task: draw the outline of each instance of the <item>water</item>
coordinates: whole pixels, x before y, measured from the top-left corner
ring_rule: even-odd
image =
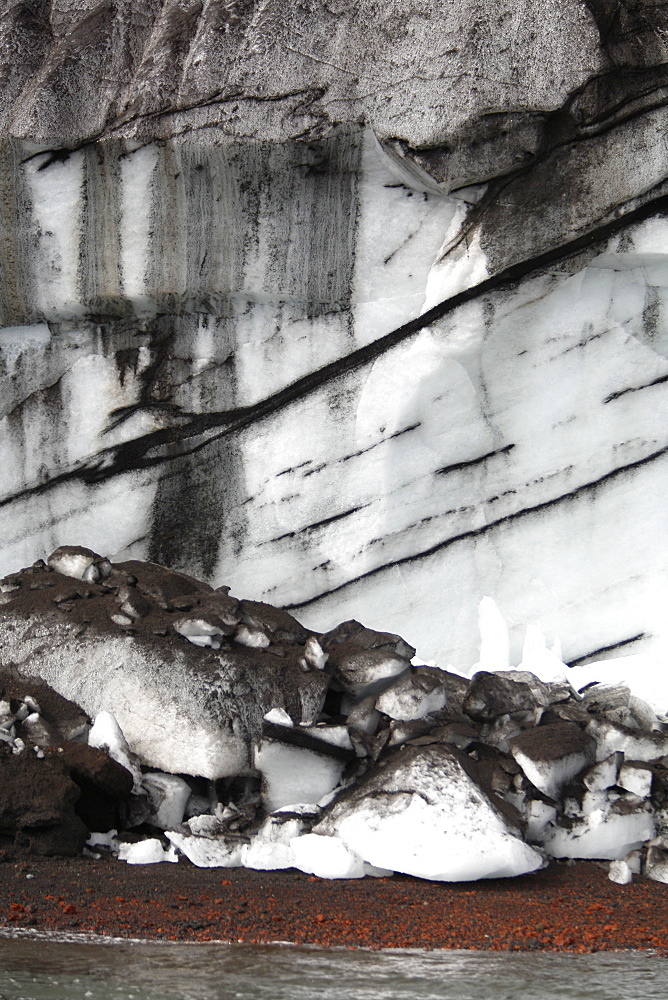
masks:
[[[372,952],[277,946],[117,943],[86,943],[25,938],[0,940],[0,1000],[220,1000],[352,1000],[517,1000],[553,1000],[570,997],[579,1000],[667,1000],[666,960],[640,953],[588,955],[401,951]]]

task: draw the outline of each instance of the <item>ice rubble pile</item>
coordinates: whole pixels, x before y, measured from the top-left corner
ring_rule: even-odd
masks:
[[[635,657],[568,669],[535,629],[529,629],[520,669],[509,669],[503,621],[489,601],[481,607],[481,660],[471,679],[433,666],[413,665],[415,649],[398,636],[369,629],[352,619],[323,634],[310,633],[286,612],[244,600],[151,563],[113,564],[88,550],[70,546],[0,582],[0,846],[11,852],[68,853],[109,848],[129,863],[176,861],[182,853],[195,865],[271,869],[294,867],[329,879],[400,873],[447,881],[512,876],[536,870],[550,858],[608,858],[611,879],[626,883],[637,872],[668,882],[668,727],[660,678]]]

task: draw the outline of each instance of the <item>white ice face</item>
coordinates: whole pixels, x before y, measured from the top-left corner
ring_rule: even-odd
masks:
[[[150,772],[143,775],[142,786],[148,797],[151,807],[151,812],[147,821],[163,830],[171,830],[180,825],[183,819],[185,808],[191,794],[191,789],[185,780],[175,775],[157,772]]]
[[[330,143],[326,184],[288,149],[233,149],[184,143],[128,149],[117,162],[107,148],[103,170],[83,151],[40,170],[42,157],[26,162],[26,227],[39,245],[26,280],[26,322],[0,330],[0,352],[8,373],[0,415],[2,572],[30,562],[61,543],[77,541],[104,553],[140,556],[159,548],[162,514],[179,524],[170,559],[219,583],[234,564],[237,589],[249,596],[295,607],[307,625],[324,630],[355,612],[372,627],[391,629],[419,643],[421,656],[466,672],[478,661],[496,668],[519,661],[526,625],[541,620],[547,650],[526,649],[525,666],[547,672],[556,635],[564,636],[563,658],[571,663],[610,646],[659,658],[666,649],[666,530],[663,507],[668,359],[668,229],[661,219],[631,226],[577,273],[541,274],[466,303],[411,335],[388,343],[381,338],[462,287],[478,284],[490,268],[483,246],[475,238],[453,266],[440,250],[464,218],[463,202],[399,184],[371,136]],[[484,596],[492,597],[508,625],[477,653],[476,608]],[[134,317],[124,326],[90,324],[85,317],[105,310]],[[158,334],[150,324],[157,311],[170,318]],[[502,627],[487,608],[486,634]],[[106,211],[116,198],[118,226]],[[241,423],[227,434],[227,416]]]
[[[344,768],[344,763],[331,757],[264,739],[254,753],[254,766],[261,773],[263,781],[263,804],[268,812],[287,806],[302,804],[316,804],[338,785]]]

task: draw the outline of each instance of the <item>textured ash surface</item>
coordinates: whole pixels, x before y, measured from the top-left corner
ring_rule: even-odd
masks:
[[[565,641],[568,662],[660,645],[665,641],[664,485],[667,368],[666,5],[601,0],[433,5],[414,0],[386,4],[310,3],[287,9],[273,2],[66,3],[7,3],[0,4],[3,84],[0,162],[0,370],[2,374],[0,504],[3,570],[31,561],[64,540],[81,540],[120,557],[147,556],[222,583],[233,566],[244,594],[301,609],[320,628],[348,616],[353,604],[368,623],[421,637],[423,656],[470,666],[478,598],[490,593],[513,624],[515,653],[525,624],[537,619]],[[462,201],[445,193],[485,182]]]
[[[532,950],[585,952],[636,949],[668,953],[668,905],[664,886],[644,880],[625,887],[612,884],[597,864],[581,862],[571,866],[553,865],[550,869],[517,879],[454,885],[432,884],[405,876],[332,883],[294,872],[260,873],[239,869],[224,872],[196,869],[187,864],[138,867],[92,860],[35,859],[17,864],[0,864],[0,923],[3,927],[162,940],[260,942],[281,941],[326,946],[365,947],[474,948],[484,950]]]
[[[18,669],[27,679],[35,674],[93,715],[111,706],[124,733],[145,764],[171,771],[215,777],[245,773],[251,768],[250,748],[260,738],[263,715],[272,708],[282,707],[298,721],[311,721],[319,713],[330,679],[300,664],[303,648],[292,640],[296,636],[303,643],[309,634],[289,615],[253,602],[239,602],[192,579],[157,566],[132,562],[114,565],[112,575],[96,584],[64,576],[42,564],[6,579],[15,589],[1,595],[2,664]],[[223,649],[197,648],[176,630],[182,621],[198,621],[205,615],[222,631],[234,632],[243,615],[266,622],[267,649],[250,649],[224,640]],[[141,613],[128,617],[120,613],[134,597],[142,602]],[[224,624],[223,617],[234,623],[231,627]]]

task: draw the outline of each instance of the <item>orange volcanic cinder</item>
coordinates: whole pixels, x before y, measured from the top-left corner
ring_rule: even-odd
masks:
[[[533,875],[512,879],[450,884],[429,882],[398,874],[390,878],[331,881],[317,879],[296,871],[260,872],[243,869],[220,870],[196,868],[187,863],[137,866],[106,860],[50,858],[34,858],[0,864],[0,923],[3,927],[160,940],[262,943],[277,941],[339,947],[565,951],[582,953],[626,949],[652,950],[668,957],[668,892],[665,885],[642,878],[622,887],[608,880],[605,866],[590,862],[555,864]]]

